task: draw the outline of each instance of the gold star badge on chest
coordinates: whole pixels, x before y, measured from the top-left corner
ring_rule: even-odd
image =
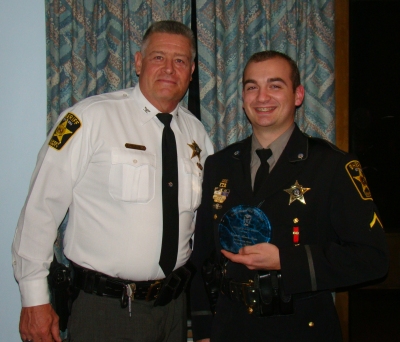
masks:
[[[290,195],[289,204],[289,205],[295,201],[296,200],[300,201],[301,203],[306,204],[304,196],[305,193],[311,189],[312,188],[306,188],[299,184],[297,180],[296,181],[294,185],[293,185],[288,189],[284,189],[284,191],[288,193]]]
[[[197,165],[201,171],[203,168],[201,164],[200,165],[200,160],[201,156],[200,155],[202,151],[196,142],[193,140],[192,144],[187,144],[192,150],[192,154],[191,159],[197,156],[199,161],[197,164]]]

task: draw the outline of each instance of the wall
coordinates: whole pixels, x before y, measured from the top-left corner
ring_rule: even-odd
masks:
[[[46,114],[45,7],[43,0],[23,1],[0,0],[0,143],[0,341],[5,342],[20,341],[18,330],[19,316],[21,307],[18,286],[14,279],[11,264],[11,245],[18,217],[27,193],[30,177],[34,167],[37,154],[45,138]]]

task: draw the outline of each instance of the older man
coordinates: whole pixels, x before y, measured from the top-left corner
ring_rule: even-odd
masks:
[[[20,331],[23,341],[60,341],[57,316],[50,305],[46,278],[53,255],[52,249],[58,226],[69,208],[69,220],[65,235],[64,252],[74,268],[74,284],[79,293],[73,304],[68,328],[70,341],[184,341],[186,337],[185,297],[182,293],[191,274],[185,265],[191,254],[190,241],[194,228],[195,211],[200,203],[203,164],[208,154],[213,153],[212,145],[201,123],[179,103],[187,90],[194,69],[195,43],[192,31],[183,24],[172,21],[162,21],[153,24],[144,35],[142,49],[135,56],[136,71],[139,76],[139,83],[136,87],[89,98],[78,103],[60,115],[60,120],[40,151],[37,165],[33,175],[27,199],[19,220],[13,245],[13,263],[15,276],[19,284],[22,300]]]

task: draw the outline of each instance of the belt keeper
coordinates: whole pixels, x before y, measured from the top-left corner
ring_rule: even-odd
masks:
[[[185,266],[183,266],[177,270],[178,275],[179,273],[180,281],[179,285],[177,288],[174,297],[174,299],[177,299],[178,295],[184,291],[189,283],[191,279],[191,271]]]
[[[106,285],[107,278],[103,276],[100,276],[98,279],[98,283],[97,287],[96,294],[100,296],[104,296],[103,295]]]
[[[167,278],[169,278],[166,284],[166,286],[170,288],[173,291],[174,295],[181,281],[181,279],[177,274],[171,273],[170,277]]]
[[[93,291],[95,280],[95,275],[94,273],[86,272],[85,270],[84,275],[84,292],[89,293],[93,293]]]

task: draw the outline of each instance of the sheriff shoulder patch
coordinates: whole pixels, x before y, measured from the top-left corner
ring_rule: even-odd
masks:
[[[369,188],[367,182],[365,175],[363,173],[361,165],[358,160],[353,160],[346,164],[346,170],[358,192],[363,200],[372,200],[372,196]]]
[[[73,135],[81,126],[80,120],[72,113],[67,113],[55,130],[52,137],[49,142],[49,146],[61,151],[62,148]]]

